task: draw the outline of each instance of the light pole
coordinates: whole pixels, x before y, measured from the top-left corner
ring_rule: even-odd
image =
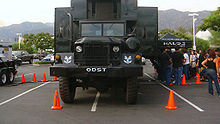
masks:
[[[193,50],[196,50],[196,39],[195,32],[196,32],[195,29],[196,31],[195,26],[195,22],[197,19],[196,20],[195,16],[199,16],[199,14],[195,13],[191,13],[193,14],[188,14],[188,16],[192,16],[193,18]]]
[[[19,41],[19,48],[20,50],[21,39],[21,35],[23,34],[20,33],[15,34],[19,36],[18,43]]]

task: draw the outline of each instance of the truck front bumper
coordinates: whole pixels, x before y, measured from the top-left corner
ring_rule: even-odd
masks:
[[[143,67],[139,65],[131,66],[91,66],[85,66],[69,65],[60,64],[50,67],[50,74],[51,76],[66,77],[103,77],[134,77],[143,76]]]

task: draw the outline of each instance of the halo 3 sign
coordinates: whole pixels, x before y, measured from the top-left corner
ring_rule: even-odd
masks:
[[[163,44],[163,46],[178,46],[184,48],[186,47],[186,43],[184,42],[180,42],[182,41],[178,42],[174,42],[170,41],[171,42],[167,41],[164,41]]]
[[[173,47],[178,46],[182,48],[192,48],[192,41],[180,38],[177,37],[169,33],[168,33],[166,34],[162,37],[162,38],[158,40],[158,46],[161,47],[168,46]]]

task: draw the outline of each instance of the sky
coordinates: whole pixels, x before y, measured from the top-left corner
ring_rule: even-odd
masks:
[[[18,24],[26,21],[33,22],[53,22],[54,20],[54,8],[57,7],[69,7],[70,5],[70,0],[0,0],[0,26],[5,26],[13,24]],[[189,11],[193,12],[205,10],[216,10],[220,5],[220,0],[138,0],[138,5],[141,6],[151,6],[158,7],[160,11],[161,10],[174,9],[182,11]]]

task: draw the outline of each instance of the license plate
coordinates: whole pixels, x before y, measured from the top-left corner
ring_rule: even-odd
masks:
[[[86,68],[86,70],[87,72],[96,73],[106,72],[107,68]]]

